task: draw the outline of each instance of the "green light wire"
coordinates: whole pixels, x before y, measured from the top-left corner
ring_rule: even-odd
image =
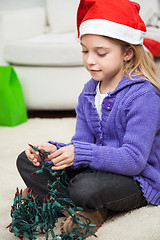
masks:
[[[53,163],[45,162],[45,158],[49,153],[40,148],[40,150],[33,146],[35,150],[41,152],[40,156],[42,161],[40,163],[41,169],[32,174],[39,174],[44,171],[48,171],[48,172],[57,179],[53,183],[48,182],[49,193],[43,201],[37,196],[35,197],[32,196],[32,192],[29,188],[26,199],[22,198],[22,189],[19,193],[18,187],[13,201],[13,205],[11,208],[11,213],[12,221],[8,227],[10,232],[22,240],[24,236],[30,240],[35,239],[37,235],[41,234],[45,234],[46,240],[48,240],[48,235],[50,232],[53,240],[72,240],[76,239],[83,240],[88,233],[95,236],[91,229],[97,226],[91,223],[90,219],[85,217],[75,211],[83,211],[83,208],[76,206],[74,202],[69,198],[68,193],[68,188],[69,180],[65,170],[55,171],[52,170]],[[63,233],[58,236],[55,235],[54,230],[55,225],[58,219],[61,214],[62,210],[67,211],[72,218],[75,223],[79,224],[79,228],[73,228],[71,233]],[[83,229],[83,233],[82,235],[81,229]]]

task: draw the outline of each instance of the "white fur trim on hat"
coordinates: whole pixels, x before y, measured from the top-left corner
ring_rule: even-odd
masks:
[[[85,34],[93,34],[106,36],[122,40],[131,44],[138,45],[138,44],[142,45],[143,43],[143,39],[145,34],[146,33],[140,30],[136,29],[135,29],[131,27],[117,23],[102,19],[92,19],[82,22],[82,24],[80,26],[80,37]]]

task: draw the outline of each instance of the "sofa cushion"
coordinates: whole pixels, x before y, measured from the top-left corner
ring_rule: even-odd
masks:
[[[47,6],[47,10],[48,22],[51,28],[52,33],[56,33],[71,32],[75,31],[76,27],[76,12],[78,7],[79,1],[80,0],[46,0]]]
[[[82,63],[81,48],[80,44],[76,38],[75,33],[57,34],[50,33],[46,33],[26,40],[16,40],[7,42],[4,51],[4,56],[6,61],[11,64],[22,65],[51,66],[79,66],[83,65]]]

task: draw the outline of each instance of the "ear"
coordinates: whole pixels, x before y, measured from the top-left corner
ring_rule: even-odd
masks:
[[[134,51],[132,47],[128,47],[125,51],[124,56],[124,61],[128,61],[132,59],[134,56]]]

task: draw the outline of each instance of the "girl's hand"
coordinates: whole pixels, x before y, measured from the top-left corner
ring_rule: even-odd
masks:
[[[70,146],[63,147],[59,149],[53,153],[48,156],[49,159],[52,160],[52,161],[54,165],[52,168],[52,170],[61,170],[73,165],[75,156],[74,149],[74,145],[68,145]]]
[[[38,162],[41,162],[41,159],[39,155],[39,152],[34,150],[33,148],[29,147],[25,152],[27,157],[35,166],[39,166],[41,164]],[[58,148],[54,145],[49,143],[38,143],[33,145],[39,149],[43,149],[48,152],[52,153],[56,151],[57,149]]]

